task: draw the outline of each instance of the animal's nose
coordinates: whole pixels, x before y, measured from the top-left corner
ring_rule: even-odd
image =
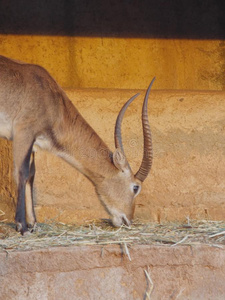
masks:
[[[126,216],[125,214],[124,216],[122,216],[123,225],[124,224],[128,226],[130,226],[131,222],[131,220],[130,222]]]
[[[127,217],[126,215],[122,213],[117,213],[119,214],[114,215],[112,219],[112,222],[115,227],[119,227],[123,225],[123,224],[129,226],[130,226],[131,222]]]

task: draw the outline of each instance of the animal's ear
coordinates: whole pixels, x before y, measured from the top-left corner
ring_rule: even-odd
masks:
[[[113,154],[113,161],[114,165],[120,170],[123,171],[128,168],[128,163],[125,156],[122,151],[118,148],[117,148]]]

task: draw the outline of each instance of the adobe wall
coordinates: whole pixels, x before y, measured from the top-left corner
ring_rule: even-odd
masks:
[[[61,0],[44,2],[40,6],[39,2],[31,1],[24,6],[24,2],[12,0],[6,6],[5,3],[0,4],[0,54],[44,66],[63,87],[76,88],[97,88],[144,89],[152,77],[156,76],[159,80],[154,85],[158,89],[224,90],[225,84],[224,68],[225,64],[224,19],[222,2],[205,0],[204,5],[195,1],[184,1],[181,6],[178,0],[167,4],[162,1],[148,0],[123,2],[109,1],[69,1]]]
[[[108,88],[131,89],[145,89],[152,77],[156,76],[158,80],[154,85],[154,89],[176,89],[199,90],[224,90],[225,86],[224,65],[225,67],[225,44],[224,40],[214,39],[195,39],[131,38],[93,37],[63,36],[17,35],[9,34],[5,35],[0,33],[0,55],[3,55],[30,63],[38,64],[46,68],[57,81],[65,88]]]
[[[202,245],[168,247],[170,246],[132,245],[129,249],[131,260],[123,253],[120,245],[96,246],[64,247],[50,248],[42,250],[7,252],[9,253],[0,252],[0,286],[2,299],[12,300],[17,299],[29,300],[80,299],[90,299],[131,300],[148,299],[146,292],[150,294],[152,300],[182,299],[197,300],[209,300],[213,299],[220,300],[224,299],[225,290],[224,285],[225,259],[225,249]],[[146,270],[152,281],[152,286],[145,275]]]
[[[154,161],[151,173],[144,183],[141,193],[136,199],[136,207],[135,218],[158,222],[184,220],[188,217],[195,219],[202,219],[223,220],[225,211],[224,191],[225,141],[225,96],[225,92],[169,91],[163,91],[153,90],[150,96],[149,114],[153,137],[154,153]],[[64,222],[74,222],[81,223],[89,219],[108,217],[98,200],[91,183],[81,174],[58,158],[46,152],[37,152],[36,157],[37,174],[35,183],[36,197],[36,210],[39,223],[48,219]],[[119,109],[127,99],[137,92],[137,90],[71,89],[67,93],[81,113],[109,146],[113,151],[114,147],[113,140],[114,125]],[[134,172],[138,169],[142,158],[142,132],[140,119],[142,100],[144,96],[143,90],[140,97],[134,102],[126,113],[123,125],[123,137],[125,150],[131,166]],[[14,186],[11,178],[12,172],[11,147],[9,143],[1,140],[0,145],[1,164],[0,173],[0,209],[6,213],[5,218],[12,221],[14,212]]]

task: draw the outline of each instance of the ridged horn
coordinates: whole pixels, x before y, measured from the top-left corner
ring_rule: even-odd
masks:
[[[115,143],[115,147],[120,149],[123,153],[125,155],[122,142],[121,130],[121,126],[123,118],[124,115],[126,110],[131,103],[140,93],[138,93],[129,99],[124,105],[120,111],[117,118],[116,122],[114,135]]]
[[[154,77],[149,86],[146,93],[142,109],[142,125],[143,129],[144,145],[143,157],[141,165],[138,171],[134,176],[142,182],[145,180],[149,173],[152,165],[153,156],[152,139],[150,127],[148,119],[148,100],[151,88],[155,79],[155,77]]]

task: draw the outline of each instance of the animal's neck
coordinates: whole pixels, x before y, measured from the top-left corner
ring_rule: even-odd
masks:
[[[68,99],[66,99],[64,103],[64,113],[61,122],[58,122],[57,139],[61,147],[60,147],[56,154],[76,168],[86,176],[95,184],[104,179],[110,173],[115,173],[115,168],[112,162],[112,153],[107,146],[92,128],[84,119]]]

